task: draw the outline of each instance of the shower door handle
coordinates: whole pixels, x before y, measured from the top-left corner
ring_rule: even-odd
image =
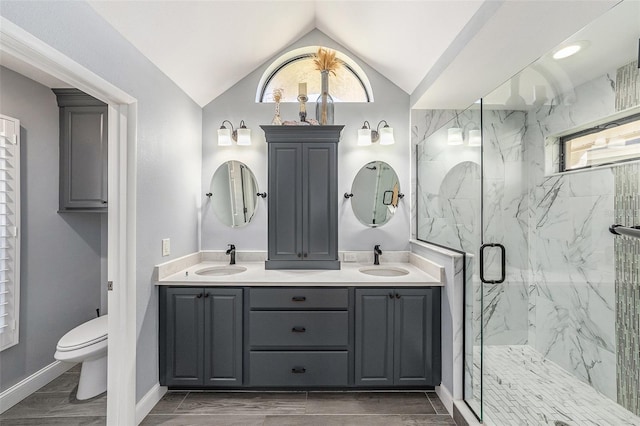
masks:
[[[501,244],[497,243],[489,243],[483,244],[480,248],[480,279],[483,283],[492,284],[496,284],[503,283],[506,278],[506,251],[505,247]],[[501,252],[501,276],[499,280],[486,280],[484,274],[484,250],[488,247],[498,247]]]

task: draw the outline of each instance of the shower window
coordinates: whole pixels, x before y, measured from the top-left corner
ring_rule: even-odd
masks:
[[[586,130],[562,137],[560,141],[560,151],[561,171],[566,171],[592,167],[633,160],[640,159],[640,113],[632,116],[609,122]]]

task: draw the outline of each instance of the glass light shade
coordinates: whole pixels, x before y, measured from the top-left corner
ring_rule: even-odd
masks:
[[[462,128],[453,127],[448,129],[448,137],[447,141],[448,145],[462,145],[463,143]]]
[[[380,140],[380,144],[383,145],[390,145],[395,143],[395,142],[393,134],[393,128],[389,127],[384,127],[379,130]]]
[[[358,130],[358,146],[367,146],[372,144],[371,133],[371,129],[367,128],[362,128]]]
[[[221,128],[219,129],[218,130],[218,145],[221,146],[229,146],[232,144],[231,133],[230,129],[225,128]]]
[[[251,145],[251,130],[247,128],[241,128],[237,129],[237,145],[239,145],[246,146]]]
[[[481,131],[479,130],[470,130],[469,133],[469,140],[468,145],[472,147],[476,147],[481,146],[482,141],[481,138]]]

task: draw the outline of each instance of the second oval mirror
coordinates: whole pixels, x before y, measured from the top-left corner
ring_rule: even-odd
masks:
[[[399,179],[393,168],[387,163],[380,161],[373,161],[362,167],[354,179],[351,190],[352,196],[351,200],[353,212],[360,222],[367,226],[376,227],[383,225],[389,221],[393,216],[397,208],[399,199],[402,195],[400,193]]]
[[[238,161],[232,160],[220,165],[212,177],[210,188],[212,205],[211,206],[216,216],[221,222],[230,227],[239,227],[246,226],[251,220],[255,213],[257,205],[257,197],[258,187],[255,177],[250,169],[244,164]]]

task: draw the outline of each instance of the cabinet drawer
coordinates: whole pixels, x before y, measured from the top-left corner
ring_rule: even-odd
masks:
[[[281,288],[259,289],[252,288],[250,291],[250,305],[251,309],[348,309],[348,290],[345,288],[297,288]]]
[[[250,385],[255,386],[271,386],[275,387],[286,386],[346,386],[348,382],[348,356],[346,351],[330,351],[318,352],[308,351],[286,352],[269,352],[251,351],[250,356]]]
[[[348,342],[348,311],[251,311],[250,316],[250,346],[271,347],[292,346],[296,347],[347,346]]]

